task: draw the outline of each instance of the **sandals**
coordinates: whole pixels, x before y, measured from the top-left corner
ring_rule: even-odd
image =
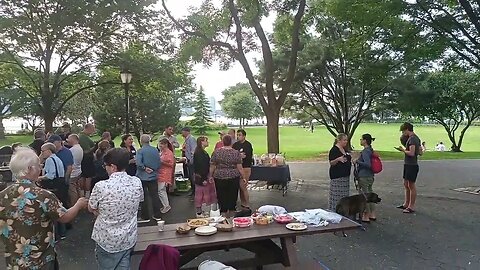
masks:
[[[407,214],[416,212],[412,209],[407,207],[407,209],[406,207],[403,211],[403,213],[407,213]]]
[[[402,209],[406,209],[407,207],[402,204],[402,205],[395,206],[397,207],[395,208]]]

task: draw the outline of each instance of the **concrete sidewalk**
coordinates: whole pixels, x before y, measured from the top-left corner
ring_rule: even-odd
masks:
[[[384,162],[384,171],[376,177],[374,189],[382,198],[382,203],[378,207],[378,221],[366,225],[367,231],[351,231],[347,238],[330,234],[301,237],[297,240],[298,256],[303,261],[319,261],[331,269],[480,269],[480,245],[479,241],[480,229],[478,218],[480,214],[480,196],[453,191],[455,187],[480,186],[480,161],[470,160],[447,160],[445,161],[423,161],[420,165],[420,174],[417,182],[418,190],[417,208],[415,214],[404,214],[394,207],[403,202],[402,162]],[[282,205],[290,211],[302,210],[306,208],[326,208],[329,184],[327,163],[290,163],[293,180],[286,198],[281,196],[281,191],[251,191],[252,206],[256,208],[265,204]],[[82,214],[77,220],[72,231],[68,233],[67,239],[57,246],[61,269],[75,270],[96,269],[94,253],[94,243],[90,238],[92,219],[88,214]],[[167,223],[183,222],[194,215],[193,203],[185,196],[171,197],[172,211],[163,216]],[[233,250],[229,252],[211,252],[203,255],[193,263],[197,263],[208,258],[220,260],[252,255],[245,251]],[[274,266],[264,269],[282,269],[282,267]],[[350,193],[354,193],[353,182]],[[138,262],[139,258],[133,260]]]

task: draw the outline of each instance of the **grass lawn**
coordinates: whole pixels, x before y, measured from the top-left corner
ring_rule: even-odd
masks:
[[[300,127],[287,126],[280,128],[280,146],[281,152],[286,154],[287,159],[291,161],[296,160],[326,160],[326,154],[331,147],[334,139],[323,126],[317,127],[313,133]],[[422,141],[426,141],[427,151],[421,158],[425,160],[450,159],[480,159],[480,145],[478,142],[480,138],[480,127],[475,126],[470,128],[467,132],[462,147],[463,153],[439,152],[428,151],[433,149],[438,142],[442,141],[447,147],[451,144],[442,126],[425,125],[415,127],[415,131]],[[389,160],[402,159],[403,155],[392,148],[399,145],[399,124],[362,124],[357,130],[352,141],[352,143],[356,150],[360,150],[359,139],[362,133],[369,133],[377,139],[373,144],[374,149],[378,150],[381,154],[382,159]],[[253,127],[251,128],[246,128],[247,134],[247,138],[253,145],[255,153],[260,155],[267,152],[266,139],[266,127]],[[8,145],[16,142],[20,142],[24,144],[29,144],[32,140],[31,136],[8,136],[6,140],[0,140],[0,145]],[[218,140],[218,136],[216,131],[209,131],[210,150]],[[120,145],[120,138],[116,138],[115,142],[117,146]],[[179,136],[179,142],[183,141]]]

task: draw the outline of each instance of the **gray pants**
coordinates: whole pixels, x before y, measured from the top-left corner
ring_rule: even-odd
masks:
[[[359,189],[359,193],[371,193],[373,192],[373,188],[374,178],[373,176],[369,177],[359,177],[358,181]],[[375,210],[375,203],[367,203],[365,211],[365,213],[369,214],[374,212]]]

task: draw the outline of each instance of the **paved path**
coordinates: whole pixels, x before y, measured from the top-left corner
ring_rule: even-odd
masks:
[[[383,172],[376,177],[374,188],[382,198],[382,202],[378,207],[378,222],[366,225],[367,231],[352,231],[346,239],[332,234],[305,237],[299,238],[297,246],[300,259],[320,261],[331,269],[480,269],[480,228],[478,219],[480,215],[480,196],[452,191],[455,187],[480,186],[480,161],[462,160],[450,160],[446,161],[425,161],[421,163],[421,170],[418,181],[418,204],[416,214],[406,215],[394,207],[403,201],[402,162],[385,162]],[[251,193],[252,205],[256,207],[266,204],[281,204],[291,211],[317,207],[325,208],[327,204],[328,188],[328,163],[290,163],[293,180],[288,196],[282,197],[279,191],[255,191]],[[82,215],[76,222],[74,230],[69,232],[68,238],[58,246],[61,269],[75,270],[96,269],[93,251],[94,243],[90,240],[91,218],[87,215]],[[194,214],[193,205],[185,196],[172,197],[173,210],[163,217],[168,223],[182,222]],[[247,256],[247,252],[234,250],[228,253],[210,252],[200,258],[195,262],[211,257],[217,259]],[[272,266],[265,269],[283,269],[280,267]],[[138,257],[133,260],[138,261]]]

